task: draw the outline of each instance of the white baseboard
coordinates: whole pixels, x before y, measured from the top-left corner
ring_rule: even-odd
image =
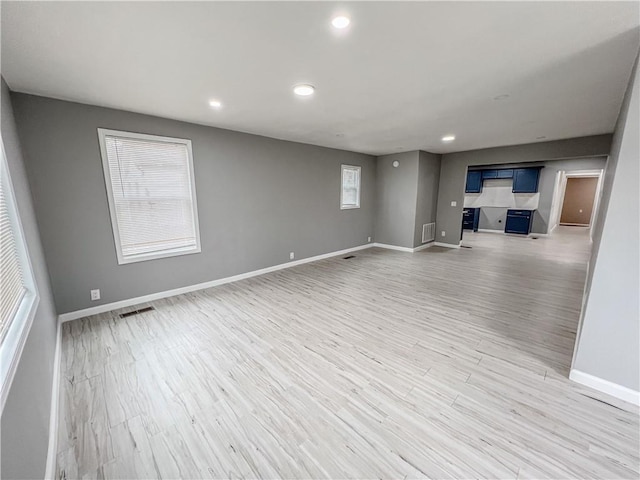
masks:
[[[359,246],[293,261],[257,270],[215,280],[165,291],[101,305],[84,309],[61,314],[58,317],[59,322],[65,322],[85,317],[157,300],[195,291],[209,288],[257,276],[288,268],[324,259],[349,253],[356,251],[370,248],[378,244],[365,244]]]
[[[404,252],[411,253],[417,252],[425,249],[430,247],[434,245],[434,242],[430,242],[423,245],[414,248],[398,246],[389,244],[377,243],[372,244],[373,247],[375,247]]]
[[[45,475],[45,480],[55,480],[55,475],[57,452],[59,400],[60,384],[61,350],[61,323],[57,322],[56,343],[54,358],[50,414],[49,437],[48,451]]]
[[[490,233],[499,234],[503,234],[505,233],[504,230],[485,229],[478,229],[478,232],[481,233]]]
[[[432,241],[430,242],[429,242],[420,246],[416,247],[411,250],[414,252],[416,252],[429,248],[435,244],[436,243]]]
[[[411,253],[413,252],[413,248],[393,245],[380,243],[374,243],[372,246],[386,249],[399,251]]]
[[[460,244],[452,244],[440,242],[434,242],[434,246],[438,246],[441,247],[459,249],[460,247],[461,249]]]
[[[612,396],[640,407],[640,392],[631,389],[575,369],[572,369],[569,376],[570,380],[576,382]]]

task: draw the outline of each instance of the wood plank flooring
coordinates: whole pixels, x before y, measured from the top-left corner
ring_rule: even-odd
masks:
[[[377,249],[358,251],[353,259],[334,258],[195,293],[151,303],[156,310],[122,319],[117,311],[63,324],[62,388],[57,466],[57,478],[507,478],[639,478],[639,424],[638,409],[567,380],[590,245],[585,230],[562,227],[553,237],[536,239],[465,233],[464,248],[457,250],[434,247],[413,254]]]

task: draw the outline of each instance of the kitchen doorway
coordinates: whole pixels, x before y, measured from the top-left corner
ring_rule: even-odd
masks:
[[[562,171],[558,171],[552,203],[549,232],[550,235],[559,225],[583,227],[587,227],[591,230],[589,234],[592,238],[593,226],[597,218],[602,188],[603,170]]]
[[[566,183],[564,199],[559,221],[560,225],[589,227],[591,222],[596,191],[597,191],[598,177],[569,177]]]

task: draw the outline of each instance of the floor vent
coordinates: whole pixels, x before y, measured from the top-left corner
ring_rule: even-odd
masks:
[[[350,255],[348,256],[342,258],[344,259],[350,259],[355,258],[355,255]]]
[[[155,308],[151,306],[147,307],[141,309],[128,312],[118,315],[121,317],[119,318],[124,318],[135,315],[143,313],[150,311],[155,310]]]
[[[435,240],[435,222],[432,223],[424,224],[422,230],[422,243],[425,243],[430,242]]]

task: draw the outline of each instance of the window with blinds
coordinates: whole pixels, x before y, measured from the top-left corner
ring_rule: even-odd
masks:
[[[2,140],[0,137],[0,335],[0,411],[4,407],[15,373],[39,303],[39,297],[29,259],[29,255],[22,229]]]
[[[7,332],[16,314],[26,292],[25,284],[15,241],[13,228],[9,214],[5,188],[0,186],[0,301],[0,341],[4,341]]]
[[[98,130],[118,262],[122,264],[172,256],[200,252],[200,245],[191,144],[190,140],[146,135],[102,129]]]
[[[341,209],[345,209],[360,208],[360,187],[361,167],[359,166],[342,165],[341,170]]]

